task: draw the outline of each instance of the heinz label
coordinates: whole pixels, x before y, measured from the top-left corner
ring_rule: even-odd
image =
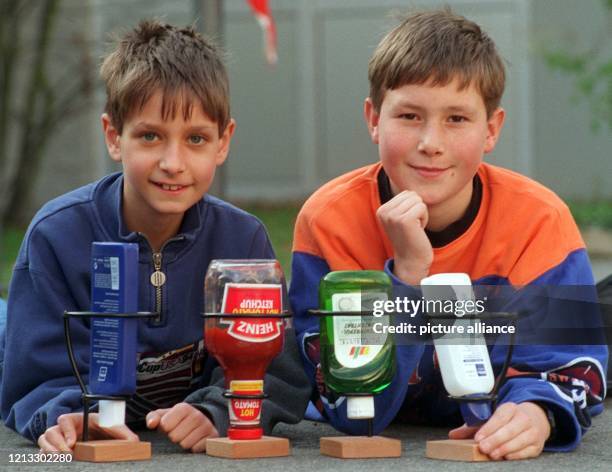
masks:
[[[229,398],[230,408],[229,407],[230,418],[230,422],[235,423],[239,422],[243,425],[258,425],[260,420],[261,412],[262,399],[252,398]],[[256,381],[230,381],[230,393],[240,395],[261,395],[263,392],[263,380]]]
[[[244,315],[233,319],[229,317],[222,319],[221,323],[229,326],[227,332],[234,338],[249,342],[267,342],[281,335],[282,320],[270,318],[259,318],[247,315],[278,314],[282,312],[282,284],[263,284],[227,283],[225,286],[222,307],[222,312],[227,314]]]

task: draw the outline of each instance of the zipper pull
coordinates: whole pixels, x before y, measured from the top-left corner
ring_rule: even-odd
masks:
[[[150,279],[151,284],[155,287],[158,288],[164,285],[166,281],[166,277],[165,273],[161,271],[162,263],[162,252],[158,252],[153,254],[153,260],[155,271],[151,274]]]

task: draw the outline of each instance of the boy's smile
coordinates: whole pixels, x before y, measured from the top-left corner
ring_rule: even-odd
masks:
[[[379,113],[375,110],[370,99],[366,100],[364,111],[372,139],[379,147],[379,155],[394,194],[408,189],[419,194],[428,208],[430,218],[428,228],[435,230],[442,229],[461,217],[470,202],[473,180],[484,154],[493,150],[503,124],[504,114],[503,109],[496,109],[488,120],[484,102],[479,92],[472,85],[459,91],[457,79],[446,85],[410,84],[386,91]]]
[[[235,126],[232,120],[220,137],[217,124],[205,114],[199,102],[194,98],[190,116],[185,118],[180,93],[177,99],[176,113],[164,120],[161,115],[163,94],[159,90],[145,104],[141,110],[135,110],[125,122],[120,136],[105,114],[102,119],[109,151],[113,159],[122,162],[124,174],[123,203],[123,217],[129,230],[145,233],[154,247],[177,233],[185,211],[199,201],[208,190],[214,177],[216,167],[224,162],[228,152],[230,139]]]

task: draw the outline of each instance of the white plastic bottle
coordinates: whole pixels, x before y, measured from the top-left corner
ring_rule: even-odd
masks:
[[[444,386],[450,395],[456,397],[462,397],[490,393],[494,385],[494,377],[486,343],[483,334],[445,334],[433,340],[438,359]],[[440,301],[451,300],[462,301],[475,300],[470,279],[466,273],[442,273],[430,276],[421,280],[421,288],[424,299],[428,305],[430,301]],[[475,326],[479,320],[469,319],[462,319],[458,316],[454,322],[455,326],[463,326],[466,333],[469,326]],[[436,323],[435,314],[432,323]]]

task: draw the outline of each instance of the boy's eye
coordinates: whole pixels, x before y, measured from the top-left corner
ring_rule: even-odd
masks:
[[[203,136],[199,135],[192,135],[188,137],[190,144],[202,144],[205,140],[205,138]]]
[[[463,116],[459,115],[452,115],[449,119],[450,122],[455,123],[460,123],[468,120],[467,119],[467,118]]]
[[[405,113],[399,116],[402,118],[408,120],[414,120],[418,118],[416,114],[414,113]]]
[[[143,134],[142,135],[142,139],[147,142],[152,142],[156,140],[157,136],[157,134],[152,132],[147,132]]]

